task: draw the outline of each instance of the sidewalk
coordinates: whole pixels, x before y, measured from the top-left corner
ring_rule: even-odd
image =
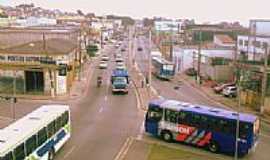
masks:
[[[232,109],[236,110],[238,106],[238,102],[237,98],[227,98],[219,94],[215,94],[213,91],[213,89],[202,84],[203,85],[198,85],[195,80],[195,79],[184,74],[181,74],[177,76],[176,80],[178,81],[182,81],[187,83],[191,86],[198,90],[203,94],[209,98],[226,106],[227,106]],[[259,115],[260,113],[249,107],[246,107],[242,105],[240,109],[242,111],[254,114]],[[270,116],[268,115],[263,115],[263,116],[262,120],[270,124]]]
[[[138,94],[141,106],[140,106],[142,110],[147,110],[147,108],[149,100],[153,99],[158,98],[158,96],[155,92],[153,88],[149,88],[146,84],[145,82],[145,78],[144,76],[139,69],[136,63],[135,62],[135,66],[129,71],[131,73],[132,77],[132,81]]]

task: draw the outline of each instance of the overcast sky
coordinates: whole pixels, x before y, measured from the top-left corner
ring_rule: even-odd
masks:
[[[270,2],[269,0],[0,0],[0,4],[5,5],[9,5],[14,6],[23,3],[33,3],[37,6],[40,6],[44,8],[57,9],[68,11],[75,11],[80,8],[84,12],[93,12],[98,15],[111,14],[115,14],[126,15],[131,16],[135,18],[148,17],[158,16],[176,18],[193,18],[199,22],[208,22],[212,21],[216,22],[221,21],[240,21],[241,23],[248,24],[249,19],[256,18],[265,19],[270,18],[270,14],[269,10]]]

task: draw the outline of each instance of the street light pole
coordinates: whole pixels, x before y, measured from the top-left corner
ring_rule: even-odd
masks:
[[[149,48],[148,63],[148,84],[150,89],[151,84],[152,74],[152,69],[151,71],[152,65],[151,53],[152,47],[152,42],[151,38],[152,38],[151,28],[150,27],[149,34]]]
[[[269,48],[267,44],[264,48],[265,48],[264,61],[263,77],[262,82],[262,90],[261,99],[261,103],[260,112],[262,116],[264,112],[265,99],[267,84],[267,79],[268,75],[267,77],[268,72],[267,74],[268,60],[268,54]]]
[[[237,89],[238,93],[237,92],[238,96],[238,100],[237,115],[236,131],[235,138],[235,149],[234,160],[238,160],[238,147],[239,131],[239,126],[240,122],[239,118],[240,118],[239,116],[241,104],[241,83],[243,78],[242,75],[242,71],[240,71],[240,77],[238,83],[238,87],[237,85],[238,91]]]
[[[202,36],[201,28],[200,27],[199,36],[199,40],[198,55],[198,64],[197,68],[198,66],[197,71],[197,81],[200,86],[201,83],[201,78],[200,80],[201,76],[200,78],[201,66],[201,50]]]
[[[12,117],[14,121],[16,119],[15,115],[16,117],[15,112],[15,107],[16,99],[15,101],[16,97],[16,78],[17,74],[16,76],[16,70],[14,71],[13,86],[13,98],[11,98],[12,103],[11,101],[12,107]]]

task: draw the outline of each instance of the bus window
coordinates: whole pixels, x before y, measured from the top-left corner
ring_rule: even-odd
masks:
[[[157,108],[150,108],[147,114],[147,119],[148,119],[156,121],[160,121],[161,120],[163,115],[162,110],[163,109]]]
[[[209,117],[208,120],[208,128],[209,130],[218,131],[219,128],[217,123],[217,119],[213,117]]]
[[[58,129],[60,129],[62,124],[61,120],[61,116],[57,118],[56,123],[56,132],[60,130]]]
[[[192,116],[192,121],[191,122],[192,126],[196,127],[200,127],[201,119],[200,115],[194,114]]]
[[[246,139],[250,130],[250,125],[249,124],[244,122],[240,122],[239,127],[239,137],[245,139]]]
[[[165,111],[165,121],[167,121],[173,123],[177,123],[178,116],[177,118],[178,115],[178,112],[176,111],[171,110],[167,109]]]
[[[51,136],[55,134],[55,121],[52,121],[47,127],[48,134],[48,138],[52,137]]]
[[[207,116],[201,115],[200,127],[207,129],[208,129],[208,123],[207,125],[208,121],[208,120]]]
[[[7,154],[2,158],[0,158],[0,160],[13,160],[12,152],[10,152]]]
[[[38,146],[42,145],[47,139],[47,136],[46,127],[45,127],[39,131],[38,134]]]
[[[28,139],[25,144],[26,150],[26,154],[27,156],[33,152],[37,147],[37,142],[36,135],[34,135]]]
[[[24,160],[25,156],[24,148],[24,144],[19,145],[17,148],[15,148],[14,152],[15,160]]]
[[[62,116],[62,126],[64,126],[68,123],[69,117],[68,112],[65,112]]]
[[[180,124],[191,125],[191,122],[192,114],[188,112],[181,111],[180,113],[179,111],[178,122]]]

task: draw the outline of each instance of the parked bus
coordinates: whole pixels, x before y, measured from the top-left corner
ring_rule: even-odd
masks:
[[[235,112],[223,109],[191,104],[177,101],[163,99],[165,100],[154,100],[150,102],[145,121],[145,131],[153,135],[158,136],[169,142],[174,140],[200,147],[207,147],[211,152],[234,153],[236,138],[236,129],[238,114]],[[258,117],[250,114],[240,113],[239,116],[239,123],[240,127],[239,133],[238,152],[240,155],[244,155],[255,149],[258,141],[260,123]]]
[[[5,128],[0,130],[0,160],[37,160],[41,159],[46,160],[52,160],[61,147],[67,142],[71,135],[71,131],[70,114],[69,106],[65,105],[44,105],[23,117]]]
[[[152,64],[153,68],[152,70],[153,74],[159,78],[168,80],[172,79],[175,73],[175,68],[173,63],[168,61],[161,57],[153,57],[152,60]]]

